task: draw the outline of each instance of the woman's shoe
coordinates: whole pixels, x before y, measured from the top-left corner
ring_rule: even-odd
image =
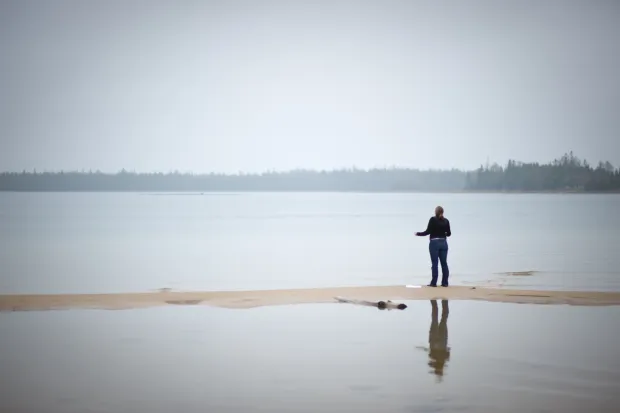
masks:
[[[431,287],[437,287],[437,285],[435,284],[429,284],[426,286]]]

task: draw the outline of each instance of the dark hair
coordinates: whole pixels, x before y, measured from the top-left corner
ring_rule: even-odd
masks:
[[[439,206],[437,206],[435,210],[435,215],[438,219],[439,218],[443,217],[444,210],[443,207]]]

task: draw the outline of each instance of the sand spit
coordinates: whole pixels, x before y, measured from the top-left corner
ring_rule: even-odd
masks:
[[[376,301],[383,300],[426,300],[437,299],[460,300],[478,300],[496,302],[556,305],[560,304],[590,306],[620,305],[620,292],[597,292],[517,290],[462,286],[455,286],[447,288],[437,288],[425,287],[412,289],[401,286],[372,286],[370,287],[349,287],[281,290],[229,291],[203,292],[174,292],[170,291],[135,293],[87,294],[30,295],[0,295],[0,311],[28,311],[83,308],[117,310],[172,305],[205,305],[240,309],[264,306],[312,303],[337,303],[336,297],[344,297],[348,299]]]

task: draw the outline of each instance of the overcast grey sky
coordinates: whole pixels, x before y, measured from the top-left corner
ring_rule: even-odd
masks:
[[[156,1],[64,1],[0,0],[0,170],[134,169],[138,171],[260,171],[268,169],[362,167],[399,165],[422,168],[475,168],[488,158],[503,163],[509,159],[549,161],[570,149],[594,162],[603,159],[620,166],[620,1],[363,1]]]

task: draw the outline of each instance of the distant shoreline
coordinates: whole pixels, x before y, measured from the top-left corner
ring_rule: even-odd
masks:
[[[440,193],[521,194],[584,193],[601,194],[620,193],[620,170],[608,162],[601,162],[595,167],[576,157],[571,152],[547,164],[517,162],[510,160],[505,167],[495,164],[483,166],[475,170],[441,169],[421,170],[401,167],[360,169],[354,167],[329,170],[298,169],[278,172],[223,174],[225,173],[159,172],[139,172],[123,170],[116,173],[104,173],[100,171],[33,172],[0,172],[0,191],[23,192],[152,192],[233,192],[237,193],[258,192],[284,193],[289,192],[360,193]]]
[[[345,190],[341,189],[335,190],[324,189],[310,190],[306,189],[290,190],[278,190],[274,189],[256,190],[231,189],[209,190],[126,190],[119,189],[113,190],[98,190],[94,189],[74,190],[16,190],[0,189],[0,193],[131,193],[148,195],[152,194],[185,195],[237,194],[254,193],[340,193],[363,194],[423,194],[427,193],[431,194],[505,194],[509,195],[530,194],[585,194],[600,195],[604,194],[619,195],[620,190],[596,191],[574,190],[517,191],[483,190],[399,190]]]

